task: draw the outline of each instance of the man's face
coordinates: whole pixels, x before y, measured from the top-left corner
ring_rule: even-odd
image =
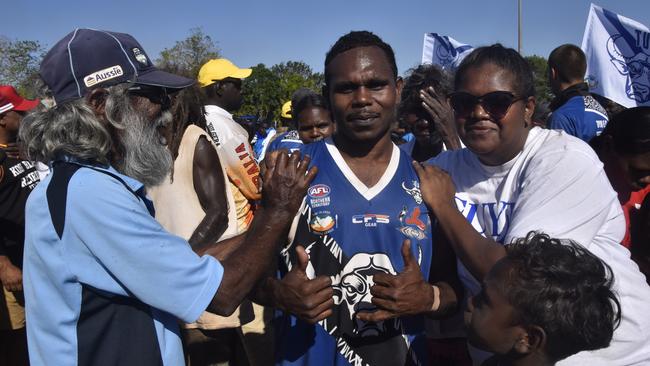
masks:
[[[243,80],[229,77],[219,81],[218,82],[221,89],[221,97],[224,103],[225,109],[231,112],[239,110],[243,103],[243,97],[241,93],[242,87],[242,81]]]
[[[351,49],[336,56],[328,66],[329,78],[327,88],[327,92],[331,107],[332,116],[337,126],[337,131],[343,138],[353,141],[376,141],[384,137],[389,138],[390,128],[395,119],[395,106],[400,97],[402,84],[401,80],[396,80],[386,55],[380,48],[374,46]]]
[[[331,119],[330,112],[324,108],[318,107],[309,107],[301,111],[297,117],[298,131],[299,136],[302,142],[306,144],[324,139],[330,136],[334,130],[334,125]]]
[[[149,187],[160,184],[169,174],[172,164],[172,157],[166,145],[172,118],[169,109],[169,104],[163,90],[140,88],[136,85],[124,95],[117,93],[111,93],[107,102],[106,113],[113,124],[124,127],[116,129],[115,134],[116,144],[122,152],[112,162],[119,171],[140,181]]]
[[[0,127],[6,130],[9,134],[13,135],[17,134],[22,118],[22,114],[13,110],[11,110],[0,114]]]
[[[512,350],[520,335],[522,330],[521,326],[516,325],[515,310],[502,293],[503,286],[498,282],[504,280],[502,275],[507,269],[507,260],[500,260],[486,276],[480,293],[470,298],[465,315],[465,322],[468,333],[468,342],[474,346],[487,351],[502,355],[508,354]]]

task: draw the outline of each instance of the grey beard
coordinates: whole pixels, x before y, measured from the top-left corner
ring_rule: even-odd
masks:
[[[169,125],[172,121],[172,114],[168,111],[164,111],[155,121],[151,122],[141,115],[134,116],[133,120],[125,123],[126,127],[121,135],[124,154],[122,163],[117,168],[124,174],[134,178],[142,182],[147,188],[161,184],[169,174],[173,163],[171,154],[166,145],[166,142],[159,132],[157,127]]]

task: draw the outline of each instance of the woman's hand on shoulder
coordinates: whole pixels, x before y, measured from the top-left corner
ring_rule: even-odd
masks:
[[[448,205],[455,207],[454,197],[456,192],[455,186],[451,178],[447,172],[435,166],[426,164],[422,164],[414,161],[413,165],[420,179],[420,188],[423,199],[426,204],[435,214],[439,208]]]

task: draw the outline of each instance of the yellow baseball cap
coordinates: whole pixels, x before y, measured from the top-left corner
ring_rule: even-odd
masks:
[[[291,111],[291,101],[287,101],[282,105],[281,112],[281,117],[283,118],[290,119],[292,118]]]
[[[200,86],[203,87],[213,84],[215,81],[224,79],[228,77],[239,79],[243,79],[251,75],[253,69],[247,68],[243,69],[238,67],[228,60],[224,58],[217,59],[211,59],[202,66],[198,74],[198,81]]]

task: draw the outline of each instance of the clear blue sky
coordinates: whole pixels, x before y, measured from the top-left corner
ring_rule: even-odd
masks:
[[[242,0],[234,1],[212,0],[163,0],[152,2],[132,0],[100,1],[88,0],[20,0],[6,5],[0,27],[0,34],[13,39],[38,40],[48,48],[76,27],[89,27],[130,33],[138,39],[150,56],[155,59],[161,50],[186,37],[190,28],[200,27],[216,41],[224,56],[241,66],[249,66],[263,63],[268,66],[288,60],[303,60],[316,71],[322,71],[325,53],[338,37],[351,30],[371,29],[394,47],[400,73],[419,63],[424,32],[436,32],[476,46],[499,42],[516,49],[517,44],[517,0],[412,0],[329,0],[325,1],[303,0]],[[523,53],[546,56],[556,46],[567,42],[580,45],[590,4],[589,0],[523,0]],[[599,0],[595,4],[650,26],[650,0]]]

